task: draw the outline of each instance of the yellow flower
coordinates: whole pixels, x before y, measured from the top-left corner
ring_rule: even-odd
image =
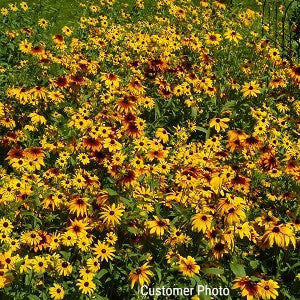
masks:
[[[230,205],[227,209],[227,211],[225,215],[225,220],[226,224],[232,225],[234,223],[240,223],[241,220],[245,220],[246,218],[246,216],[243,210],[238,206]]]
[[[71,264],[69,262],[65,261],[64,261],[60,259],[60,261],[59,259],[56,266],[56,270],[57,270],[59,275],[66,276],[70,275],[72,272],[73,268]]]
[[[206,34],[205,37],[206,41],[208,45],[218,45],[222,39],[221,35],[217,33],[213,32]]]
[[[182,257],[179,263],[179,271],[181,271],[184,276],[192,277],[200,271],[200,267],[197,264],[194,258],[190,256],[189,256],[186,258]]]
[[[248,300],[258,299],[259,298],[258,289],[258,284],[250,279],[247,275],[246,277],[238,277],[233,281],[235,282],[233,286],[232,285],[232,289],[236,289],[239,288],[242,292],[242,296],[246,296]]]
[[[154,216],[154,218],[155,220],[148,221],[147,224],[147,225],[150,230],[150,234],[151,234],[155,233],[156,235],[161,236],[164,234],[164,230],[169,227],[169,219],[160,219],[156,216]]]
[[[252,81],[248,83],[246,83],[244,84],[241,91],[243,92],[243,96],[246,97],[257,97],[257,94],[260,94],[261,92],[259,88],[259,84],[256,83],[256,81]]]
[[[131,271],[129,275],[129,279],[131,282],[131,288],[133,288],[135,284],[136,283],[141,286],[145,283],[148,285],[150,284],[150,280],[148,276],[152,276],[154,275],[152,271],[150,270],[147,262],[140,267],[136,268],[136,269]]]
[[[46,122],[47,122],[45,117],[36,113],[30,113],[29,116],[30,117],[33,124],[36,125],[39,123],[42,124],[46,124]]]
[[[64,290],[62,286],[58,284],[55,283],[52,287],[49,288],[50,297],[55,300],[62,300],[64,297]]]
[[[12,11],[17,11],[18,9],[18,8],[15,4],[9,3],[9,6]]]
[[[163,128],[159,128],[156,130],[155,137],[159,139],[164,143],[166,143],[169,139],[169,133]]]
[[[112,205],[113,206],[106,206],[100,214],[103,221],[109,225],[115,226],[115,225],[119,224],[121,220],[121,216],[123,215],[124,209],[120,205],[116,206],[114,202]]]
[[[68,227],[67,228],[69,232],[76,234],[76,236],[79,236],[81,234],[85,234],[87,229],[91,228],[88,225],[87,220],[83,219],[79,220],[75,219],[74,222],[72,219],[71,221],[71,225]]]
[[[106,260],[104,261],[112,260],[114,256],[115,249],[112,247],[111,247],[104,243],[101,243],[99,240],[98,242],[93,249],[94,253],[95,256],[96,254],[96,257],[101,259],[101,261]]]
[[[90,161],[90,160],[87,154],[83,153],[82,153],[78,155],[78,159],[80,160],[83,165],[87,165]]]
[[[296,238],[291,228],[284,224],[279,224],[281,225],[274,225],[269,227],[264,234],[261,240],[262,247],[265,248],[269,248],[273,247],[274,243],[280,247],[285,248],[289,247],[290,242],[296,249]]]
[[[48,266],[48,263],[46,259],[42,257],[38,257],[37,255],[33,261],[33,265],[32,267],[34,271],[34,272],[39,273],[44,273],[46,270]]]
[[[45,28],[48,26],[48,22],[44,19],[39,19],[38,24],[40,27]]]
[[[70,203],[69,206],[70,213],[76,213],[76,215],[77,217],[86,215],[87,214],[87,210],[90,205],[88,202],[89,199],[84,197],[77,196],[73,198]]]
[[[82,279],[78,279],[78,283],[76,284],[79,288],[79,289],[82,293],[83,294],[87,294],[91,295],[94,291],[96,289],[96,285],[95,284],[92,280],[91,278],[86,278]]]
[[[261,298],[264,299],[276,299],[278,295],[278,291],[276,289],[280,288],[279,287],[278,283],[276,281],[270,280],[264,281],[266,280],[261,280],[258,284],[258,293],[259,293]]]
[[[24,53],[29,53],[31,52],[32,44],[33,43],[28,42],[25,38],[25,40],[20,42],[19,45],[19,50]]]
[[[21,1],[20,6],[24,11],[27,11],[28,10],[28,6],[26,2],[22,2]]]
[[[228,127],[229,126],[225,123],[230,121],[230,119],[228,118],[215,118],[211,119],[211,120],[209,124],[210,127],[214,127],[217,132],[223,131],[227,129]]]
[[[77,240],[77,236],[74,232],[70,231],[65,232],[62,236],[62,244],[65,246],[71,246],[75,245],[75,244]]]
[[[94,273],[96,273],[100,268],[100,264],[98,260],[98,258],[89,258],[87,261],[87,266],[90,271]]]
[[[193,230],[202,231],[204,234],[206,231],[211,229],[212,216],[210,215],[199,213],[192,217],[192,228]]]
[[[62,28],[62,31],[65,35],[70,36],[72,33],[72,31],[69,27],[65,26]]]
[[[5,218],[1,218],[0,221],[0,232],[7,234],[7,235],[11,233],[13,228],[12,222],[9,220]]]
[[[240,34],[233,30],[228,28],[226,32],[225,33],[225,38],[231,41],[233,41],[237,44],[240,39],[241,41],[242,37]]]
[[[3,16],[7,16],[9,13],[8,9],[6,8],[1,8],[1,13]]]

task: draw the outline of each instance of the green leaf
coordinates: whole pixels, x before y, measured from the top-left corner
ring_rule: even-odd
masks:
[[[32,270],[30,270],[28,274],[25,275],[25,285],[29,285],[31,283],[32,275]]]
[[[133,227],[128,227],[127,230],[131,233],[135,234],[139,234],[139,230]]]
[[[259,281],[260,279],[259,278],[255,276],[251,276],[251,280],[254,281]]]
[[[105,188],[105,189],[108,193],[110,196],[117,196],[118,194],[116,191],[110,188]]]
[[[252,268],[255,269],[258,267],[259,263],[257,260],[252,260],[254,261],[250,261],[250,263],[249,263]]]
[[[232,100],[233,101],[229,101],[224,104],[222,108],[222,112],[223,111],[233,108],[233,107],[236,103],[236,101]]]
[[[194,278],[190,278],[191,282],[191,286],[190,284],[191,287],[197,286],[195,285],[197,284]]]
[[[197,130],[205,133],[206,135],[208,131],[208,130],[202,127],[198,126],[196,126],[196,128]]]
[[[290,295],[289,291],[285,289],[281,289],[281,293],[287,298],[284,299],[293,299]]]
[[[97,279],[100,279],[107,273],[109,272],[105,269],[104,269],[100,270],[100,271],[97,275]]]
[[[156,271],[158,278],[158,282],[160,283],[162,278],[161,271],[158,267],[156,270]]]
[[[245,271],[244,266],[236,263],[230,263],[230,268],[233,273],[238,277],[242,277],[246,276],[246,272]]]
[[[40,298],[38,296],[31,294],[29,295],[28,296],[28,300],[40,300]]]
[[[133,203],[128,199],[123,197],[120,197],[120,200],[128,207],[133,207]]]
[[[159,118],[161,115],[159,107],[157,103],[155,105],[155,119]]]
[[[65,260],[69,260],[69,259],[71,255],[71,253],[69,252],[63,251],[58,252],[60,253]]]
[[[216,275],[218,274],[222,274],[224,273],[224,269],[214,268],[206,268],[205,270],[204,268],[204,273],[207,274],[212,274]]]
[[[27,274],[25,277],[25,285],[29,285],[30,283],[30,276]]]
[[[196,118],[197,116],[198,111],[197,107],[191,107],[191,116],[192,118]]]
[[[211,297],[203,292],[202,291],[199,295],[199,298],[202,300],[210,300],[211,298]]]
[[[201,282],[201,281],[200,277],[196,275],[193,277],[198,285],[204,284]]]
[[[108,300],[108,298],[100,296],[101,295],[97,295],[93,296],[93,299],[98,300]]]

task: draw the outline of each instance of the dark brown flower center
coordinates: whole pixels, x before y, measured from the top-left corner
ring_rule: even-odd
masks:
[[[81,199],[77,199],[76,204],[81,205],[85,204],[83,203],[85,202]]]
[[[162,227],[166,225],[164,221],[160,220],[161,221],[158,221],[157,225],[160,227]]]

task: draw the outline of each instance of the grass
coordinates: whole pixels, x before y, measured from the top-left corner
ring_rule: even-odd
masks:
[[[82,8],[79,6],[81,2],[85,3],[88,1],[76,0],[20,0],[16,1],[4,0],[0,0],[0,7],[8,7],[8,3],[13,3],[19,6],[20,3],[24,1],[34,10],[34,15],[31,17],[38,20],[42,18],[46,19],[50,23],[50,27],[49,29],[50,33],[55,33],[60,32],[62,27],[66,25],[69,26],[75,26],[79,17],[82,15]],[[257,4],[255,0],[244,0],[242,5],[245,6],[257,9]],[[147,14],[150,14],[151,8],[153,5],[153,1],[145,1],[145,3],[150,2],[150,8],[146,6],[146,10]],[[122,2],[129,4],[129,6],[134,5],[132,0],[126,0]],[[241,4],[234,0],[233,2],[234,6]],[[198,6],[200,1],[196,1]]]
[[[34,14],[32,18],[37,20],[43,18],[47,20],[50,24],[51,28],[50,29],[51,32],[58,32],[64,25],[70,26],[74,26],[79,16],[83,9],[77,9],[81,1],[77,0],[28,0],[24,2],[26,2],[30,8],[34,8]],[[19,1],[0,0],[0,8],[7,7],[9,3],[13,3],[18,5],[24,1],[18,0]]]

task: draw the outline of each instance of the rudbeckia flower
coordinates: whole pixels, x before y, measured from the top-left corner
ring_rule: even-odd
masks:
[[[147,225],[150,230],[150,234],[151,234],[155,233],[157,236],[161,236],[163,235],[166,228],[168,228],[169,224],[169,219],[160,219],[156,216],[154,216],[154,220],[149,221],[148,220]]]
[[[78,279],[76,286],[78,286],[80,291],[83,293],[81,294],[86,294],[91,295],[94,291],[96,289],[96,285],[95,284],[92,280],[93,279],[87,278],[83,278],[85,279]]]
[[[278,283],[276,281],[270,280],[261,280],[258,284],[258,293],[259,293],[261,298],[264,299],[276,299],[278,295],[278,291],[277,290],[279,287]]]
[[[241,289],[242,292],[242,296],[244,296],[248,299],[246,300],[251,300],[255,299],[259,297],[258,289],[258,285],[257,282],[252,281],[248,276],[244,277],[238,277],[233,281],[235,282],[233,286],[232,285],[232,289],[237,289],[237,288]]]
[[[257,97],[257,95],[261,93],[260,88],[259,90],[259,85],[256,81],[252,81],[248,83],[246,83],[244,84],[241,91],[243,92],[243,96],[246,97]]]
[[[296,245],[296,240],[295,235],[292,230],[291,228],[284,224],[279,224],[281,225],[274,225],[269,227],[264,234],[261,240],[261,244],[263,248],[269,248],[273,247],[274,243],[280,247],[285,248],[287,248],[290,244],[291,243],[295,249]]]
[[[100,214],[103,221],[109,225],[115,226],[116,225],[120,223],[122,215],[123,215],[124,211],[123,206],[122,208],[119,204],[117,207],[115,203],[113,203],[112,206],[106,206]]]
[[[62,300],[64,297],[64,293],[65,295],[63,287],[60,285],[55,283],[52,287],[49,288],[49,293],[51,298],[55,300]]]
[[[131,282],[131,288],[133,288],[136,282],[140,287],[146,283],[148,285],[150,284],[150,280],[149,276],[153,276],[154,275],[152,271],[151,272],[150,267],[147,262],[141,266],[131,271],[129,275],[129,279]]]
[[[194,275],[199,273],[200,269],[199,264],[198,266],[194,258],[190,256],[189,256],[186,258],[182,257],[179,262],[179,271],[181,271],[183,275],[184,276],[193,277]]]
[[[212,225],[212,216],[210,215],[205,214],[201,213],[198,213],[192,217],[192,229],[194,230],[201,231],[204,233],[208,230],[210,230]]]
[[[225,131],[227,127],[228,129],[228,125],[226,123],[230,121],[230,119],[228,118],[215,118],[211,119],[211,120],[209,124],[210,127],[214,127],[217,132],[224,131]]]
[[[94,253],[96,256],[96,257],[101,259],[101,261],[106,260],[106,261],[111,260],[113,259],[115,250],[113,247],[111,247],[104,243],[101,243],[99,240],[98,242],[93,249]]]

